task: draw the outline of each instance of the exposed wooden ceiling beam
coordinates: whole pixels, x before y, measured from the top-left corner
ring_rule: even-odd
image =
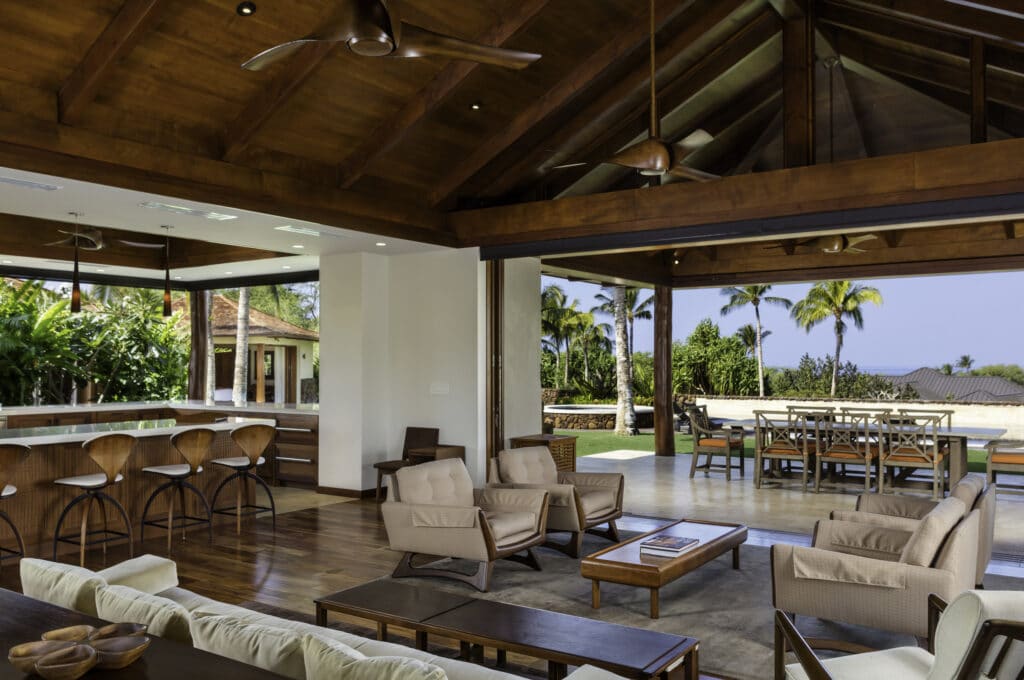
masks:
[[[740,175],[752,172],[757,163],[768,144],[780,134],[782,130],[782,112],[780,109],[772,120],[764,129],[756,140],[748,149],[739,163],[729,174],[732,175]]]
[[[818,21],[823,24],[874,35],[885,35],[899,41],[954,55],[966,59],[970,56],[970,37],[928,26],[924,26],[915,22],[867,8],[854,7],[827,0],[816,4],[815,8]]]
[[[806,11],[806,0],[768,0],[773,9],[778,13],[781,18],[787,21],[797,20],[804,16]]]
[[[356,192],[304,181],[293,177],[241,166],[137,142],[110,137],[85,129],[0,111],[0,166],[4,166],[151,193],[301,219],[338,227],[445,245],[456,245],[455,238],[445,225],[444,217],[435,211],[393,200],[384,201]]]
[[[975,36],[1024,50],[1024,21],[1004,13],[982,9],[979,3],[959,3],[948,0],[842,0],[846,3],[871,8],[923,24],[965,35]]]
[[[598,274],[605,280],[626,284],[670,285],[672,280],[671,265],[667,265],[663,259],[638,256],[628,258],[615,255],[595,255],[581,258],[553,258],[544,260],[542,266],[545,271],[562,270],[558,273],[567,273]]]
[[[246,105],[235,119],[223,132],[223,159],[230,161],[236,160],[248,146],[251,140],[276,111],[299,89],[336,46],[336,43],[324,42],[308,43],[296,54],[287,60],[286,64],[269,83],[265,84]]]
[[[342,163],[339,170],[340,186],[347,188],[352,186],[374,160],[399,144],[416,126],[445,101],[448,96],[478,68],[479,63],[463,60],[453,60],[397,112],[389,118],[380,122],[360,146],[353,151]],[[502,46],[546,7],[551,0],[512,0],[504,16],[484,33],[477,37],[475,42],[488,45]]]
[[[466,246],[494,246],[560,240],[559,248],[576,247],[565,239],[597,237],[608,240],[627,239],[639,246],[644,244],[643,232],[652,232],[652,238],[679,238],[676,233],[712,231],[721,235],[764,229],[763,220],[778,219],[798,232],[800,215],[806,215],[818,225],[824,213],[833,215],[836,222],[851,219],[848,211],[865,210],[871,212],[856,219],[875,219],[875,213],[889,215],[882,209],[898,206],[902,221],[912,221],[927,213],[931,201],[961,201],[985,197],[986,215],[1003,205],[989,197],[1002,195],[1019,196],[1024,186],[1024,166],[1018,161],[1024,153],[1024,138],[985,143],[731,177],[702,184],[679,183],[643,189],[451,213],[447,218]],[[962,206],[948,204],[941,208],[951,215]],[[654,230],[671,230],[672,234],[659,234]],[[975,210],[973,202],[961,209]]]
[[[852,139],[853,149],[853,158],[864,158],[868,156],[867,145],[863,127],[857,108],[854,104],[847,81],[840,54],[835,50],[830,38],[820,30],[815,30],[815,38],[818,54],[822,59],[825,70],[824,76],[829,88],[829,107],[827,123],[829,132],[828,162],[836,162],[835,143],[838,137],[842,142]],[[849,156],[838,160],[850,160]]]
[[[815,24],[812,2],[803,13],[785,20],[783,28],[783,72],[784,76],[783,123],[783,155],[785,167],[795,167],[815,164]]]
[[[550,165],[591,157],[589,153],[584,157],[582,149],[591,149],[595,139],[601,138],[627,118],[644,117],[642,129],[647,129],[646,117],[649,82],[649,63],[643,59],[629,74],[617,81],[552,134],[537,144],[512,166],[503,170],[500,175],[486,190],[489,196],[502,196],[541,178],[542,168],[556,154]],[[658,47],[656,55],[660,80],[672,69],[672,61],[704,35],[746,5],[747,0],[718,0],[709,4],[697,3],[690,10],[694,20],[685,23],[680,30]],[[661,95],[658,107],[664,111],[670,108]],[[566,155],[571,149],[573,156]]]
[[[1024,20],[1024,8],[1018,0],[946,0],[952,4],[975,8],[979,5],[1014,18]]]
[[[84,107],[93,100],[103,80],[120,59],[129,53],[137,43],[159,19],[162,11],[170,3],[166,0],[126,0],[115,16],[91,46],[74,70],[64,82],[58,93],[58,119],[65,124],[73,124],[79,121]]]
[[[988,126],[986,84],[986,50],[984,40],[976,36],[971,38],[971,53],[969,65],[970,71],[970,81],[971,115],[970,126],[972,143],[982,143],[987,141],[987,130]]]
[[[591,81],[616,61],[636,48],[648,36],[650,19],[645,8],[638,7],[638,14],[631,24],[616,29],[614,40],[609,40],[545,93],[517,115],[502,131],[480,144],[477,149],[439,180],[430,194],[429,201],[432,205],[439,205],[454,193],[472,176],[534,126],[569,102],[589,85]],[[660,25],[683,10],[690,3],[684,2],[669,3],[657,2],[655,24]]]

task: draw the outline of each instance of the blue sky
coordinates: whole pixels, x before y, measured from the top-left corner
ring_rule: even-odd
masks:
[[[864,313],[864,331],[850,330],[845,338],[842,357],[866,369],[914,368],[955,362],[960,355],[968,354],[975,358],[975,367],[996,363],[1024,363],[1020,337],[1024,326],[1019,298],[1024,289],[1024,272],[865,280],[860,282],[880,289],[884,304],[880,307],[869,305]],[[834,350],[832,323],[823,323],[808,333],[796,327],[785,308],[762,306],[762,323],[773,334],[764,340],[765,361],[768,366],[795,366],[804,352],[820,357]],[[711,317],[726,335],[755,320],[750,307],[721,316],[719,310],[727,300],[719,288],[675,291],[673,302],[673,338],[683,340],[703,317]],[[587,311],[596,304],[593,297],[599,286],[544,276],[541,284],[557,283]],[[652,322],[637,321],[635,343],[637,351],[652,351]],[[795,301],[803,297],[811,284],[789,284],[774,286],[771,293]]]

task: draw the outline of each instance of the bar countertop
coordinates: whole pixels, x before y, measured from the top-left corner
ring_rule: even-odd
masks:
[[[136,411],[141,409],[164,408],[187,410],[220,411],[244,411],[256,414],[295,414],[318,415],[320,405],[316,404],[237,402],[209,402],[198,400],[162,401],[90,403],[75,405],[58,404],[56,405],[0,407],[0,417],[8,416],[72,413],[111,412],[122,410]]]
[[[47,426],[26,428],[0,429],[0,443],[12,443],[23,444],[35,447],[83,442],[100,435],[115,433],[123,433],[138,437],[169,436],[185,430],[197,428],[206,428],[218,431],[228,431],[242,425],[251,424],[275,425],[275,421],[271,419],[229,417],[224,420],[207,424],[188,424],[178,425],[174,419],[164,419],[88,424]]]

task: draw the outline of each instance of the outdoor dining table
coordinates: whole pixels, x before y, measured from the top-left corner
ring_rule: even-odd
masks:
[[[940,442],[948,444],[948,464],[949,485],[954,484],[965,476],[968,471],[968,440],[986,441],[997,439],[1006,433],[1006,428],[991,428],[955,426],[951,428],[941,428],[936,433]],[[724,420],[723,427],[728,428],[732,426],[742,427],[745,433],[753,433],[756,428],[756,419],[751,419]],[[886,434],[897,432],[908,427],[902,425],[875,425],[881,433]]]

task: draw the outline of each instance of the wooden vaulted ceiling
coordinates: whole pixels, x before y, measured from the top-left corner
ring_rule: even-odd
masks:
[[[368,59],[350,53],[344,45],[314,45],[260,73],[243,71],[240,62],[267,47],[310,32],[332,3],[328,0],[261,1],[252,17],[236,15],[234,0],[6,0],[0,7],[0,165],[447,245],[556,244],[522,252],[552,256],[551,267],[640,281],[688,285],[729,274],[861,266],[844,258],[767,263],[761,250],[682,254],[695,245],[662,231],[746,219],[762,219],[838,207],[871,207],[1024,193],[1018,138],[1024,136],[1024,7],[1011,0],[656,0],[658,89],[663,138],[672,143],[701,128],[714,140],[687,158],[688,165],[726,177],[716,182],[643,188],[650,179],[599,161],[647,135],[647,2],[629,0],[406,0],[406,18],[415,24],[477,41],[543,53],[542,59],[521,72],[443,59]],[[972,228],[994,257],[1016,257],[1016,228],[994,220]],[[592,256],[578,252],[603,245],[559,247],[559,239],[663,230]],[[877,239],[904,260],[955,259],[908,245],[919,238]],[[986,152],[941,154],[950,147],[989,141]],[[773,259],[802,257],[781,240]],[[873,186],[858,184],[862,171],[879,173]],[[896,153],[909,160],[871,163]],[[978,167],[952,167],[968,156]],[[910,182],[898,192],[883,185]],[[945,173],[930,166],[949,162]]]

